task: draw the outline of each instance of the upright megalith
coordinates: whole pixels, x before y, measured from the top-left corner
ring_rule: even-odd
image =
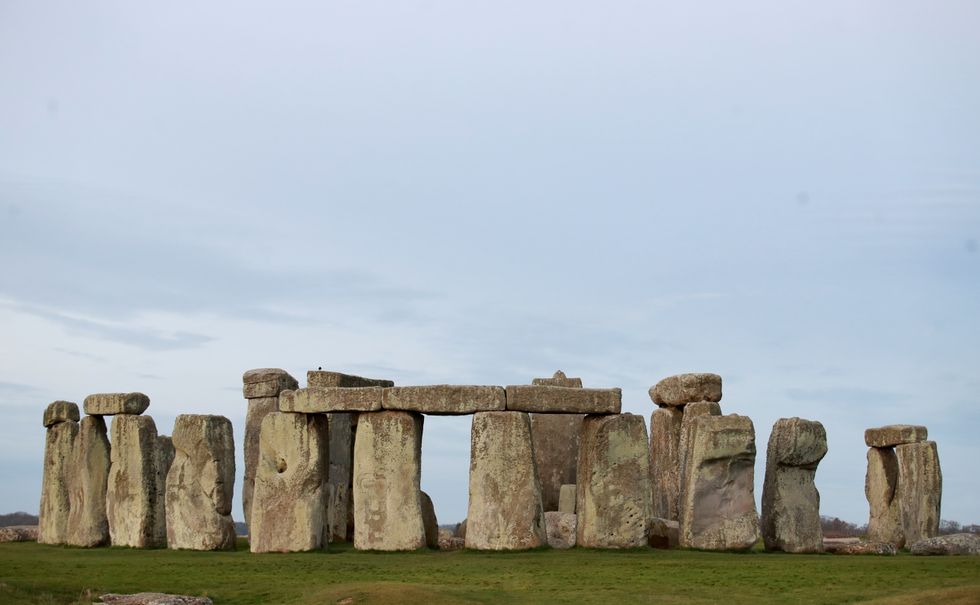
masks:
[[[575,484],[563,484],[560,489],[559,504],[558,511],[566,513],[576,513],[576,499],[577,497]]]
[[[298,389],[298,382],[287,371],[277,368],[260,368],[247,371],[243,374],[243,394],[248,403],[243,444],[244,450],[244,477],[242,491],[244,518],[246,524],[250,526],[252,496],[259,453],[259,438],[262,422],[266,416],[279,410],[279,396],[283,391]]]
[[[584,419],[578,462],[576,486],[577,498],[577,544],[584,547],[599,548],[635,548],[645,546],[652,508],[648,441],[644,418],[633,414],[591,415]]]
[[[157,511],[154,517],[156,521],[155,532],[162,545],[166,539],[167,533],[166,488],[167,476],[176,455],[172,437],[165,435],[158,435],[156,444],[155,455],[157,493],[160,495],[157,499]]]
[[[865,494],[869,503],[870,515],[868,526],[868,539],[873,542],[887,543],[900,548],[905,542],[900,519],[899,502],[896,496],[898,481],[898,461],[893,448],[884,448],[870,447],[867,453],[867,467],[865,483]]]
[[[547,539],[540,485],[536,469],[529,414],[522,412],[494,411],[477,413],[473,417],[471,436],[471,454],[469,484],[469,500],[465,543],[467,548],[483,550],[517,550],[533,548],[546,544]]]
[[[110,539],[106,507],[106,498],[111,460],[111,451],[106,424],[102,416],[87,416],[81,420],[73,452],[73,467],[68,480],[70,509],[67,544],[84,547],[94,547],[108,544]]]
[[[683,409],[675,407],[659,407],[652,413],[650,421],[650,454],[652,498],[652,515],[657,518],[678,519],[677,509],[679,498],[681,469],[680,464],[679,451],[682,423],[684,414]]]
[[[211,415],[179,415],[176,420],[172,438],[175,455],[166,478],[166,526],[168,547],[172,549],[213,550],[234,550],[236,536],[231,513],[235,473],[235,454],[232,424],[226,417]]]
[[[686,457],[680,512],[680,546],[708,550],[747,550],[757,541],[759,520],[754,499],[755,432],[749,417],[734,415],[722,416],[704,415],[696,418],[693,423],[692,438]]]
[[[421,472],[421,445],[423,422],[422,414],[400,411],[380,411],[359,414],[354,450],[353,489],[354,519],[354,545],[356,549],[390,551],[414,550],[426,546],[426,540],[422,509],[420,484]]]
[[[823,550],[823,538],[820,524],[819,507],[820,496],[813,481],[818,464],[827,453],[827,442],[826,431],[821,423],[797,418],[782,418],[775,423],[768,442],[765,479],[762,498],[762,532],[767,550],[777,550],[794,553],[819,552]]]
[[[353,528],[351,523],[353,503],[352,496],[354,435],[353,413],[336,412],[328,414],[329,436],[328,507],[327,513],[329,532],[332,541],[351,541],[353,537]]]
[[[121,414],[114,417],[111,429],[111,462],[106,500],[107,516],[112,545],[142,548],[164,546],[165,534],[161,535],[160,527],[166,525],[158,518],[163,508],[158,500],[164,496],[159,490],[157,429],[153,420],[150,416]]]
[[[429,495],[423,491],[420,493],[421,505],[426,546],[431,549],[439,549],[439,531],[438,522],[432,501]]]
[[[78,418],[79,414],[77,405],[71,402],[57,401],[46,407],[43,417],[43,425],[47,428],[45,442],[41,499],[39,513],[38,542],[48,544],[63,544],[68,542],[69,532],[70,500],[69,480],[74,470],[73,465],[74,449],[79,430]]]
[[[252,524],[248,531],[251,552],[283,552],[315,550],[326,547],[328,540],[326,512],[327,508],[328,440],[329,431],[327,418],[323,415],[275,412],[266,416],[261,425],[258,457],[253,495]]]
[[[942,485],[942,477],[937,448],[935,441],[923,441],[915,443],[902,444],[895,447],[898,466],[898,481],[896,496],[899,503],[900,518],[906,545],[937,536],[939,531]]]

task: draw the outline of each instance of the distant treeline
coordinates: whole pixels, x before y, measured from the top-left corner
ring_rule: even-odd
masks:
[[[835,517],[821,516],[821,526],[824,537],[830,538],[853,537],[861,537],[866,535],[867,531],[867,524],[859,525],[845,521]],[[967,533],[980,534],[980,525],[976,524],[963,525],[956,521],[946,520],[941,520],[940,524],[939,533],[943,535],[959,533]]]
[[[38,525],[38,517],[24,512],[17,512],[13,513],[0,515],[0,527],[4,527],[20,525]]]

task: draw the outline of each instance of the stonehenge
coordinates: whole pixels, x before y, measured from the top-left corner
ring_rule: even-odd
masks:
[[[541,486],[542,502],[545,511],[553,511],[560,510],[560,491],[563,485],[574,483],[582,423],[585,416],[581,414],[531,413],[531,436],[534,447],[535,461]],[[551,378],[534,378],[531,385],[571,388],[582,388],[582,378],[569,378],[559,369]]]
[[[894,545],[898,548],[938,535],[942,486],[942,476],[936,443],[927,440],[928,434],[926,427],[913,425],[890,425],[877,428],[870,428],[865,431],[865,441],[868,446],[865,491],[870,510],[868,529],[869,539]]]
[[[114,416],[111,427],[111,460],[106,498],[106,507],[110,538],[113,545],[147,548],[165,546],[166,534],[165,519],[160,519],[162,495],[159,491],[158,468],[158,444],[156,427],[152,418],[148,416],[128,414]]]

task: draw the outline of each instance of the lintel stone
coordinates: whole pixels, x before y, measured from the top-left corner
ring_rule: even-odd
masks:
[[[378,411],[382,409],[382,398],[383,388],[376,387],[313,387],[280,393],[279,407],[282,412],[320,413],[339,412],[355,412]]]
[[[440,415],[457,415],[488,411],[504,411],[506,402],[504,388],[497,386],[446,385],[430,385],[428,386],[398,386],[384,389],[384,394],[382,406],[385,410],[398,410]]]
[[[55,401],[47,406],[43,415],[43,427],[48,428],[58,423],[68,421],[73,421],[78,422],[80,418],[78,406],[75,403],[66,401]]]
[[[519,411],[539,413],[587,414],[618,414],[621,410],[621,389],[570,388],[566,387],[537,385],[508,385],[506,389],[506,410],[511,411]]]
[[[83,404],[85,413],[91,415],[112,415],[123,414],[138,415],[143,413],[149,406],[150,400],[147,395],[137,392],[130,393],[111,393],[93,394],[86,397]]]
[[[359,387],[390,387],[394,386],[394,382],[390,380],[366,378],[359,376],[330,371],[316,370],[307,371],[307,385],[312,388],[335,387],[342,387],[346,388]]]
[[[915,443],[925,441],[929,435],[926,426],[914,425],[905,425],[897,424],[874,428],[865,429],[865,443],[870,447],[891,447],[904,444]]]

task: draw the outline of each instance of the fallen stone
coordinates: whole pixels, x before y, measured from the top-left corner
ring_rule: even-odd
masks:
[[[684,406],[678,449],[679,486],[676,503],[672,510],[676,511],[676,519],[679,520],[681,503],[686,486],[685,482],[687,478],[683,472],[686,467],[688,451],[693,440],[695,421],[699,416],[721,416],[720,404],[716,402],[695,402]]]
[[[439,543],[439,550],[460,550],[465,548],[465,539],[455,536],[444,537],[440,534]]]
[[[312,388],[343,387],[347,388],[362,387],[390,387],[394,386],[394,382],[390,380],[366,378],[354,375],[337,372],[317,370],[317,371],[307,371],[307,387]]]
[[[266,416],[261,425],[258,462],[256,470],[249,541],[251,552],[285,552],[317,550],[328,546],[328,532],[326,514],[328,490],[327,486],[329,430],[327,416],[279,412],[275,412]]]
[[[471,414],[484,411],[505,410],[505,393],[503,388],[498,386],[432,385],[430,386],[409,386],[385,388],[384,393],[383,408],[387,410],[398,410],[440,415],[452,415]]]
[[[483,550],[518,550],[539,547],[547,542],[539,479],[536,472],[529,414],[520,412],[497,411],[476,413],[473,417],[471,433],[471,456],[469,480],[469,500],[465,541],[467,548]]]
[[[418,549],[427,545],[422,510],[420,485],[423,418],[420,414],[400,411],[381,411],[360,414],[354,448],[354,480],[353,484],[354,522],[354,547],[359,550],[401,551]]]
[[[897,445],[921,442],[927,440],[928,432],[926,426],[910,425],[890,425],[882,427],[866,429],[864,436],[866,444],[870,447],[892,447]]]
[[[75,444],[79,429],[79,423],[68,420],[53,425],[46,430],[41,499],[39,514],[39,531],[38,542],[44,544],[67,544],[69,531],[70,501],[68,479],[74,473],[73,457]]]
[[[650,521],[649,545],[654,548],[661,549],[665,549],[676,548],[679,544],[679,521],[655,517]]]
[[[283,390],[294,390],[298,388],[298,381],[284,370],[277,368],[261,368],[247,371],[243,376],[243,394],[246,399],[277,397]]]
[[[547,540],[549,546],[556,549],[566,549],[574,547],[576,542],[576,515],[573,513],[569,513],[557,511],[546,511],[544,515],[546,528]]]
[[[541,488],[542,503],[545,511],[558,510],[561,486],[576,481],[576,470],[582,423],[585,415],[577,414],[531,414],[531,431],[535,461]]]
[[[153,593],[145,592],[127,595],[121,594],[109,594],[101,595],[100,599],[103,604],[120,605],[213,605],[212,599],[205,597],[197,597],[182,595],[175,595],[160,593]]]
[[[899,504],[899,515],[906,544],[911,544],[937,535],[939,530],[942,489],[942,475],[935,441],[897,445],[895,449],[898,466],[898,481],[895,496]]]
[[[0,527],[0,543],[13,542],[37,541],[39,533],[39,526],[7,526],[5,527]]]
[[[113,419],[111,430],[111,459],[106,500],[107,515],[111,544],[115,546],[126,546],[138,548],[152,548],[164,545],[165,537],[159,534],[160,520],[156,518],[162,510],[158,500],[165,496],[158,491],[158,455],[157,432],[152,416],[121,414]]]
[[[431,498],[424,491],[420,493],[421,501],[421,507],[425,536],[426,546],[431,549],[439,549],[439,544],[440,532],[437,519]]]
[[[352,495],[353,467],[353,452],[354,444],[352,419],[355,415],[351,413],[327,413],[329,428],[329,470],[328,474],[329,494],[329,502],[327,516],[331,540],[347,542],[353,540],[353,506]]]
[[[569,388],[582,388],[583,384],[581,378],[568,378],[563,371],[557,370],[551,378],[534,378],[531,385],[564,387]]]
[[[670,407],[657,408],[652,414],[650,422],[650,453],[653,517],[677,520],[678,516],[677,508],[679,500],[681,477],[679,451],[683,417],[684,413],[681,409]]]
[[[980,535],[969,533],[959,533],[922,539],[911,544],[910,550],[913,555],[980,555]]]
[[[205,550],[234,550],[236,537],[231,512],[235,474],[235,454],[232,423],[224,416],[184,414],[177,416],[172,437],[175,456],[166,479],[166,498],[167,542],[170,549]]]
[[[93,394],[86,397],[83,404],[85,413],[89,415],[114,415],[121,414],[138,415],[144,413],[150,404],[150,398],[142,393],[135,392],[131,393],[113,393]]]
[[[886,542],[879,542],[867,541],[869,542],[845,543],[824,542],[824,546],[825,552],[842,555],[896,555],[899,551],[893,544]]]
[[[649,394],[653,402],[661,406],[683,406],[689,403],[705,401],[712,402],[719,402],[722,397],[722,380],[719,375],[710,373],[689,373],[666,377],[649,389]]]
[[[278,411],[279,399],[278,397],[254,398],[248,400],[243,449],[244,449],[244,476],[242,492],[244,519],[246,525],[250,526],[252,502],[256,469],[258,464],[261,425],[265,417],[274,412]]]
[[[759,531],[759,518],[755,507],[753,478],[756,449],[754,428],[749,417],[734,415],[722,416],[704,415],[694,419],[693,434],[686,461],[684,486],[680,508],[680,546],[705,550],[748,550],[757,542]]]
[[[377,411],[382,409],[382,397],[383,389],[379,387],[315,387],[291,391],[286,391],[280,394],[279,407],[280,411],[287,412],[316,413],[339,412],[360,412]]]
[[[587,416],[583,424],[582,438],[578,462],[576,486],[577,496],[577,545],[590,548],[636,548],[646,546],[651,515],[651,495],[648,439],[644,419],[633,414]]]
[[[78,435],[75,441],[73,456],[73,470],[67,479],[70,506],[67,543],[74,546],[91,547],[106,545],[110,542],[106,498],[111,460],[111,451],[105,419],[100,416],[87,416],[80,422]]]
[[[618,414],[621,409],[621,388],[605,389],[593,389],[530,385],[512,385],[506,387],[506,410],[540,413],[579,414]]]
[[[560,493],[558,511],[568,513],[576,513],[576,484],[563,484],[560,489]]]
[[[78,422],[80,417],[78,407],[76,403],[65,401],[55,401],[47,406],[43,415],[43,427],[48,428],[60,422],[71,421]]]
[[[762,500],[762,532],[766,549],[795,553],[821,552],[823,547],[823,536],[820,522],[819,507],[820,497],[814,482],[815,473],[819,463],[827,453],[826,431],[821,423],[797,418],[782,418],[775,423],[768,444],[765,476]]]

